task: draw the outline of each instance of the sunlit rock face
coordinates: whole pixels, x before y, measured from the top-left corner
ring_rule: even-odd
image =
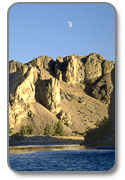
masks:
[[[36,67],[33,67],[23,66],[18,70],[10,74],[10,85],[9,89],[10,93],[9,100],[10,101],[9,108],[9,117],[11,126],[14,127],[20,125],[23,120],[27,121],[28,117],[28,105],[36,101],[35,98],[35,82],[37,81],[38,77],[38,71]]]
[[[87,83],[94,83],[100,76],[101,78],[102,72],[101,64],[103,62],[101,61],[103,57],[96,54],[97,53],[93,53],[89,55],[86,61],[85,66],[85,78]]]
[[[16,91],[15,95],[17,99],[22,100],[25,102],[23,103],[28,103],[35,102],[35,85],[34,85],[38,78],[38,70],[34,67],[33,67],[27,72],[27,76],[17,88]]]
[[[75,84],[76,82],[77,65],[77,60],[75,56],[76,55],[71,55],[73,56],[66,56],[65,58],[59,57],[56,59],[55,68],[55,74],[57,79],[61,81],[62,80],[63,80],[67,83],[70,83]]]
[[[40,91],[40,93],[41,103],[48,109],[53,113],[55,114],[59,112],[60,111],[60,107],[58,107],[59,104],[61,100],[60,95],[60,83],[57,79],[53,78],[49,79],[43,80],[41,80],[40,87],[39,85]]]
[[[76,78],[77,64],[77,60],[73,55],[70,60],[68,62],[67,69],[66,67],[65,80],[66,82],[74,84],[76,83]]]

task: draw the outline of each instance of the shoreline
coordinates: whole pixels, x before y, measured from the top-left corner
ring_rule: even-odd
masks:
[[[13,154],[13,153],[17,154],[18,153],[28,153],[35,152],[50,151],[68,150],[83,150],[88,151],[103,150],[115,150],[115,148],[113,147],[100,147],[102,146],[98,147],[100,146],[96,147],[88,147],[84,145],[81,146],[80,144],[66,144],[68,145],[64,144],[62,145],[56,144],[52,145],[48,144],[49,145],[30,145],[26,146],[28,145],[22,146],[24,145],[20,146],[13,146],[9,147],[9,153]]]
[[[63,145],[65,144],[61,145],[57,144],[51,145],[47,144],[49,145],[36,145],[20,146],[13,146],[9,147],[9,153],[21,153],[36,152],[47,151],[62,150],[86,150],[88,149],[84,146],[80,146],[79,144],[71,144]]]
[[[63,145],[78,144],[82,144],[84,140],[84,138],[82,137],[63,137],[65,136],[59,137],[43,136],[36,137],[34,136],[32,137],[25,137],[21,139],[14,139],[10,137],[9,140],[9,146],[21,146],[36,145]]]
[[[79,137],[75,136],[71,137],[57,136],[59,137],[43,136],[37,136],[39,137],[34,136],[30,137],[23,137],[23,139],[12,139],[10,136],[9,141],[9,152],[11,151],[16,152],[16,151],[20,152],[26,150],[27,152],[31,151],[44,150],[42,151],[51,150],[78,150],[82,149],[87,150],[115,150],[115,148],[114,144],[108,142],[98,143],[94,142],[96,143],[92,145],[84,143],[84,137]]]

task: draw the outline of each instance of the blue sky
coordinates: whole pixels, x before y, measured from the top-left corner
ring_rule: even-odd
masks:
[[[115,60],[115,11],[113,7],[108,4],[15,4],[10,8],[9,13],[9,60],[13,59],[20,62],[25,63],[33,59],[42,55],[46,55],[52,57],[55,61],[58,56],[63,57],[74,54],[85,56],[93,52],[103,55],[105,59],[111,60]],[[68,21],[72,21],[72,27],[68,27]]]

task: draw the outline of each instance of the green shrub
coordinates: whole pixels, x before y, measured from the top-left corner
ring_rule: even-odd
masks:
[[[27,125],[25,125],[27,126],[23,125],[20,127],[20,131],[19,131],[22,136],[27,135],[32,135],[34,131],[33,125],[31,124]]]
[[[53,129],[52,125],[47,124],[45,128],[44,129],[44,135],[46,136],[54,134],[53,133]]]
[[[77,130],[73,132],[76,134],[80,134],[79,133]]]
[[[26,135],[27,133],[27,129],[25,125],[23,125],[20,127],[20,131],[19,131],[22,136]]]
[[[56,123],[54,127],[54,131],[53,135],[58,136],[56,135],[63,136],[65,135],[65,132],[63,128],[63,124],[62,126],[60,119],[58,122],[59,123]]]
[[[85,136],[87,134],[86,130],[85,133],[84,131],[82,135]]]
[[[9,125],[9,134],[12,134],[14,130],[14,128],[10,127],[10,122]]]
[[[34,131],[34,128],[32,124],[28,125],[27,126],[27,134],[28,134],[32,135]]]

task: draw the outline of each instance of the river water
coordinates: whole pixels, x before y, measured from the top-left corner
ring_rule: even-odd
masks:
[[[111,169],[114,166],[115,162],[115,150],[96,150],[92,149],[86,150],[87,149],[77,147],[75,148],[70,147],[70,148],[71,149],[62,147],[64,148],[59,147],[55,148],[56,147],[50,148],[50,147],[34,148],[23,148],[23,150],[18,148],[19,149],[11,149],[9,155],[9,164],[12,169],[18,171],[107,171]]]

